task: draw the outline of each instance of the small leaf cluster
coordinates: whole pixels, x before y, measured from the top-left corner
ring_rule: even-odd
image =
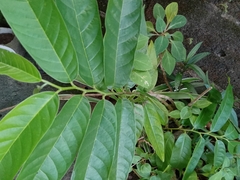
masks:
[[[157,3],[154,7],[153,13],[156,20],[155,28],[151,22],[146,22],[142,2],[138,0],[109,0],[105,17],[105,24],[101,25],[100,15],[96,0],[75,0],[71,1],[57,0],[52,1],[46,0],[0,0],[0,9],[19,40],[24,47],[43,71],[56,81],[43,78],[38,68],[26,59],[17,54],[4,50],[0,50],[0,74],[9,76],[17,81],[29,83],[38,83],[36,89],[32,95],[14,107],[0,122],[0,179],[5,180],[14,179],[62,179],[69,169],[73,167],[71,179],[75,180],[88,179],[127,179],[129,172],[135,173],[142,179],[197,179],[204,176],[210,179],[233,179],[240,176],[240,160],[239,156],[240,150],[238,122],[233,107],[234,98],[231,83],[222,94],[209,82],[208,76],[195,64],[209,53],[202,53],[196,54],[202,43],[196,44],[188,54],[183,44],[184,37],[180,31],[173,31],[186,24],[186,18],[178,13],[178,4],[174,2],[168,5],[165,9]],[[185,78],[188,69],[192,69],[199,77],[191,77]],[[56,90],[46,91],[45,86],[50,86]],[[164,79],[163,83],[157,83],[160,77]],[[106,32],[102,33],[102,25],[106,28]],[[203,92],[198,90],[199,86],[204,88]],[[177,68],[178,63],[181,68]]]
[[[239,133],[240,131],[237,116],[233,109],[234,98],[231,85],[229,84],[226,90],[221,94],[215,87],[211,85],[207,75],[195,64],[210,53],[205,52],[196,54],[202,43],[195,45],[191,51],[187,54],[183,44],[183,35],[179,30],[171,34],[167,32],[172,28],[179,28],[186,24],[186,20],[183,16],[177,15],[177,3],[171,3],[164,10],[162,6],[158,4],[154,5],[153,14],[156,19],[155,29],[152,22],[147,22],[148,27],[149,37],[157,37],[154,43],[162,74],[166,71],[165,78],[171,81],[154,87],[149,94],[153,96],[144,104],[145,114],[144,130],[138,142],[133,162],[133,171],[142,179],[198,179],[204,177],[211,179],[233,179],[239,176]],[[200,85],[197,78],[183,78],[184,73],[190,69],[193,70],[202,80],[206,90],[199,94],[197,89]],[[183,68],[179,70],[175,68],[178,63]],[[168,65],[163,58],[168,56],[172,58],[167,59]]]

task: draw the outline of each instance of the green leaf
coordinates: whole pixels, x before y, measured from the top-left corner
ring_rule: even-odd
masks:
[[[138,104],[134,104],[134,115],[135,123],[136,131],[135,129],[136,139],[135,137],[136,141],[137,141],[141,134],[143,129],[144,119],[144,110],[142,105]]]
[[[180,135],[177,140],[172,151],[172,155],[170,161],[170,165],[174,168],[182,169],[186,167],[188,163],[192,153],[191,148],[191,138],[185,133],[184,133]]]
[[[220,92],[215,88],[212,88],[211,91],[208,92],[208,95],[207,100],[208,100],[214,103],[219,104],[220,104],[222,100],[222,96]]]
[[[169,114],[169,116],[176,119],[180,118],[180,111],[178,110],[173,110],[175,111],[171,111]]]
[[[183,102],[179,101],[174,101],[174,103],[177,109],[181,111],[185,106],[185,104]]]
[[[164,133],[165,151],[165,155],[164,168],[165,168],[170,164],[170,160],[172,155],[172,151],[174,146],[175,137],[174,136],[171,132],[168,132]]]
[[[229,120],[230,118],[230,120],[235,127],[236,127],[240,126],[238,124],[238,118],[235,110],[234,109],[233,107],[231,113]]]
[[[151,169],[151,165],[149,163],[139,164],[141,163],[137,164],[137,173],[142,177],[147,179],[150,177]]]
[[[32,83],[36,83],[41,81],[41,76],[39,72],[35,66],[26,59],[19,55],[14,53],[12,53],[6,50],[1,49],[0,52],[0,74],[9,76],[14,79],[23,82]]]
[[[169,42],[169,40],[164,36],[159,36],[155,41],[154,43],[156,51],[157,56],[158,55],[167,49]]]
[[[175,2],[170,3],[165,9],[165,12],[167,20],[167,24],[169,24],[174,18],[177,14],[178,12],[178,4]]]
[[[164,20],[160,17],[158,17],[156,23],[156,30],[160,33],[164,31],[166,27],[166,24]]]
[[[183,42],[184,38],[182,33],[179,31],[174,32],[171,36],[172,36],[174,41],[178,41]]]
[[[207,77],[204,72],[203,72],[201,68],[200,68],[195,64],[190,64],[192,65],[187,66],[194,71],[204,82],[205,84],[209,84],[209,81]]]
[[[225,146],[223,142],[219,140],[216,140],[214,150],[214,167],[221,167],[224,161],[224,159],[226,155],[226,151]]]
[[[155,47],[153,41],[150,41],[149,45],[147,49],[147,54],[149,58],[151,61],[152,65],[154,69],[158,69],[157,68],[159,64],[155,49]]]
[[[208,179],[210,180],[221,180],[223,176],[223,172],[222,171],[218,171],[220,172],[217,172]]]
[[[164,161],[165,155],[165,150],[164,152],[165,147],[164,142],[164,137],[161,122],[160,118],[153,104],[147,103],[144,107],[145,117],[144,126],[147,136],[153,147],[156,153],[161,160]]]
[[[141,19],[142,1],[130,0],[109,0],[108,4],[105,21],[106,31],[104,39],[104,57],[105,79],[104,81],[106,86],[113,87],[122,87],[128,83],[130,74],[132,70],[135,48],[136,50],[137,40],[139,34]]]
[[[239,135],[238,131],[236,129],[232,123],[230,122],[228,122],[228,126],[224,134],[225,137],[229,140],[231,140],[238,139]]]
[[[205,125],[209,122],[210,122],[214,114],[217,107],[217,104],[214,103],[210,105],[202,110],[200,114],[197,118],[193,125],[195,129],[200,129],[204,128]]]
[[[80,144],[84,136],[88,123],[90,116],[90,105],[88,101],[85,97],[79,96],[74,96],[66,103],[54,121],[50,128],[38,144],[28,159],[25,163],[17,179],[19,180],[24,179],[62,179],[64,175],[73,162],[75,158]]]
[[[133,105],[130,101],[126,99],[121,99],[123,100],[118,100],[115,106],[117,115],[117,134],[116,147],[114,159],[114,163],[111,170],[111,174],[110,177],[116,179],[127,179],[128,173],[131,166],[134,154],[135,146],[135,127],[134,110]]]
[[[158,3],[156,3],[153,8],[153,15],[156,20],[158,17],[159,17],[163,19],[164,19],[165,15],[165,11],[163,7]]]
[[[239,145],[240,145],[240,142],[238,141],[228,141],[228,147],[227,148],[230,154],[234,154],[235,152],[236,147]]]
[[[82,1],[76,0],[69,1],[61,0],[55,0],[57,6],[64,20],[74,46],[78,60],[79,64],[79,74],[81,78],[87,85],[92,86],[98,84],[102,81],[103,77],[103,40],[101,28],[101,23],[98,8],[97,1],[93,0],[80,0]]]
[[[143,71],[147,71],[152,69],[153,67],[153,66],[150,59],[149,58],[147,54],[140,52],[136,52],[135,54],[133,68],[136,70]]]
[[[135,83],[138,85],[142,86],[142,87],[147,89],[151,86],[152,80],[151,74],[147,71],[139,71],[133,70],[130,76],[130,79]]]
[[[102,100],[98,102],[93,111],[91,119],[89,122],[85,135],[81,144],[79,150],[75,165],[73,171],[72,178],[73,180],[86,179],[108,179],[110,174],[110,170],[112,166],[115,148],[116,142],[117,120],[115,108],[112,103],[106,100]]]
[[[182,75],[184,75],[180,72],[179,71],[175,77],[174,81],[174,85],[175,91],[177,91],[178,93],[179,89],[179,88],[181,84],[183,77]]]
[[[186,58],[186,50],[183,45],[182,42],[178,41],[172,41],[171,39],[171,53],[173,57],[175,57],[178,62],[180,61],[184,61]]]
[[[174,29],[183,27],[187,22],[187,18],[186,20],[185,16],[181,15],[176,15],[173,19],[168,28],[169,29]]]
[[[19,170],[22,165],[26,160],[36,146],[39,141],[51,125],[56,114],[58,109],[59,103],[58,97],[56,93],[50,92],[42,92],[34,95],[28,98],[19,104],[3,118],[0,122],[0,176],[2,180],[6,180],[13,179]]]
[[[152,90],[155,86],[157,82],[158,78],[158,70],[157,69],[153,69],[149,71],[148,71],[151,77],[150,85],[149,86],[146,90],[148,91]]]
[[[211,129],[210,127],[211,132],[215,132],[221,129],[222,127],[226,122],[230,116],[232,109],[234,101],[233,93],[232,90],[232,86],[229,84],[226,90],[226,92],[222,102],[221,102],[220,106],[217,111],[212,122]]]
[[[240,158],[238,155],[237,162],[237,173],[239,177],[240,174]],[[240,152],[240,145],[237,145],[236,150],[236,152],[239,156]]]
[[[8,21],[9,24],[17,37],[21,43],[28,52],[43,70],[52,77],[57,80],[61,82],[67,83],[72,81],[77,75],[78,71],[78,64],[74,48],[64,22],[54,2],[53,1],[45,0],[40,1],[36,0],[23,0],[19,1],[13,0],[1,0],[0,8],[4,16]]]
[[[145,11],[145,6],[142,6],[141,11],[141,19],[140,28],[140,32],[138,33],[145,35],[143,36],[148,36],[147,23],[146,24]]]
[[[146,21],[147,29],[148,32],[155,32],[155,29],[152,22],[150,21]]]
[[[201,99],[197,101],[192,105],[195,107],[201,108],[205,108],[212,104],[212,102],[211,102],[206,99]]]
[[[196,145],[194,149],[193,153],[190,159],[190,161],[189,161],[183,176],[183,180],[187,180],[189,177],[194,171],[194,170],[198,163],[204,151],[205,143],[205,139],[201,137],[200,138],[200,139]]]
[[[211,53],[205,52],[197,54],[188,60],[187,64],[195,64],[196,63],[210,54]]]
[[[182,119],[186,119],[190,118],[192,114],[191,109],[190,107],[186,106],[181,110],[180,114],[180,118]]]
[[[169,114],[167,109],[162,103],[157,100],[151,98],[150,100],[154,105],[158,114],[161,118],[160,117],[161,123],[162,125],[166,125],[168,122],[168,114]]]
[[[202,42],[200,42],[194,46],[188,54],[187,56],[187,60],[188,60],[194,56],[199,49],[202,44]]]
[[[142,34],[140,34],[138,38],[137,47],[136,49],[137,51],[134,53],[138,52],[138,50],[142,50],[143,50],[144,53],[146,49],[147,49],[149,37]],[[140,51],[141,53],[142,51]]]
[[[164,53],[162,60],[162,65],[163,69],[167,72],[167,74],[171,75],[174,69],[176,64],[176,60],[175,59],[168,51],[167,49]]]

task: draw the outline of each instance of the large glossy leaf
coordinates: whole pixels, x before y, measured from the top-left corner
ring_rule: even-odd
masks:
[[[91,119],[89,122],[87,130],[79,149],[78,156],[74,168],[72,176],[72,180],[87,179],[108,179],[110,174],[110,170],[112,166],[115,149],[116,142],[117,122],[117,118],[115,108],[111,102],[104,100],[100,100],[97,104],[94,109]]]
[[[214,165],[216,168],[221,166],[222,165],[226,155],[226,149],[224,144],[221,140],[217,140],[215,143],[214,152]]]
[[[234,101],[233,93],[232,90],[232,86],[229,84],[226,90],[223,100],[220,105],[220,106],[213,119],[212,122],[211,128],[210,128],[212,132],[215,132],[221,129],[224,124],[225,124],[229,117],[230,117]]]
[[[76,52],[79,63],[79,74],[81,78],[85,81],[85,83],[91,86],[95,85],[101,82],[103,78],[103,41],[99,13],[97,4],[97,0],[71,0],[73,1],[65,0],[55,0],[58,8],[59,8],[61,14],[64,19]]]
[[[14,79],[23,82],[33,83],[40,82],[41,80],[41,76],[39,72],[36,67],[32,64],[26,59],[19,55],[8,51],[6,50],[0,49],[0,74],[9,76]]]
[[[144,127],[149,140],[151,143],[156,153],[161,160],[164,161],[165,155],[165,148],[164,137],[160,117],[156,111],[154,104],[148,103],[144,106],[145,117],[144,122]]]
[[[149,37],[145,35],[141,34],[140,34],[138,38],[138,41],[136,50],[135,54],[135,56],[137,52],[146,52],[148,44]]]
[[[155,48],[153,41],[150,41],[149,45],[147,49],[147,54],[150,60],[151,60],[151,64],[152,64],[154,69],[158,69],[157,68],[159,64],[159,60],[158,60]]]
[[[81,96],[74,96],[65,104],[61,111],[55,119],[52,125],[36,147],[33,152],[25,163],[21,171],[18,176],[17,180],[48,179],[62,179],[62,178],[75,159],[80,144],[84,136],[90,117],[90,105],[87,99]]]
[[[145,90],[149,91],[152,90],[155,86],[157,82],[158,78],[158,70],[157,69],[153,69],[149,71],[151,77],[150,86]]]
[[[109,0],[105,19],[106,33],[104,39],[104,57],[105,79],[105,85],[115,87],[121,87],[125,85],[129,81],[129,77],[132,69],[133,63],[134,54],[136,47],[140,28],[141,18],[141,9],[142,1],[134,0]]]
[[[152,77],[149,71],[141,71],[133,70],[131,73],[130,78],[132,81],[138,85],[142,86],[143,88],[148,89],[151,87],[152,83]]]
[[[123,180],[127,179],[129,170],[131,166],[133,158],[135,147],[135,128],[134,109],[133,105],[129,100],[125,99],[121,99],[123,100],[118,100],[116,104],[117,122],[117,134],[116,147],[114,159],[110,177],[113,179]]]
[[[19,40],[24,47],[36,61],[40,65],[43,70],[55,79],[62,82],[71,82],[76,76],[78,72],[78,65],[75,52],[72,43],[65,25],[60,14],[53,1],[45,0],[40,1],[36,0],[1,0],[0,9],[3,14]]]
[[[191,139],[186,133],[182,133],[178,138],[172,151],[172,155],[170,161],[170,165],[174,168],[182,169],[186,167],[191,156],[192,151],[191,150]]]
[[[147,54],[140,52],[136,52],[135,54],[133,67],[135,70],[142,71],[147,71],[152,69],[153,67],[153,66]]]
[[[57,94],[50,92],[44,92],[32,96],[28,98],[24,101],[18,105],[3,118],[0,122],[0,176],[2,180],[8,180],[13,179],[16,174],[19,170],[22,165],[29,156],[39,141],[51,125],[54,118],[57,112],[59,103]]]
[[[205,139],[202,137],[200,137],[200,139],[196,145],[194,149],[193,153],[189,161],[185,171],[184,173],[183,180],[187,180],[189,177],[194,171],[194,170],[198,163],[201,157],[203,152],[204,152],[205,143]]]

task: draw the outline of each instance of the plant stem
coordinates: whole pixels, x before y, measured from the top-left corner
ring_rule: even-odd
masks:
[[[222,136],[216,135],[210,132],[204,132],[196,131],[192,129],[188,129],[178,128],[162,128],[165,130],[172,130],[173,131],[174,130],[187,132],[191,132],[201,135],[207,135],[212,137],[216,139],[222,139],[226,141],[229,141],[227,139]]]

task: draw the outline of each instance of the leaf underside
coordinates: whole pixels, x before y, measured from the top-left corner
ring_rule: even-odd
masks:
[[[73,171],[72,178],[73,180],[86,179],[108,179],[113,160],[116,142],[116,124],[117,120],[115,108],[111,102],[104,100],[98,102],[93,111],[92,116],[87,126],[88,127],[86,131],[85,135],[81,144],[79,150],[75,165]]]
[[[118,100],[115,107],[116,108],[117,118],[117,133],[116,148],[115,155],[112,168],[110,177],[114,178],[115,179],[123,180],[127,179],[127,177],[129,170],[131,166],[135,148],[135,127],[134,110],[133,105],[130,101],[126,99],[121,99],[123,100]]]
[[[103,78],[103,40],[100,20],[98,8],[96,0],[80,0],[82,1],[76,0],[69,1],[63,0],[56,0],[56,3],[59,10],[63,17],[68,30],[75,49],[79,64],[79,74],[81,78],[87,85],[91,86],[99,84]]]
[[[122,87],[128,83],[133,64],[134,54],[136,48],[139,32],[141,20],[141,8],[142,2],[134,0],[109,0],[108,4],[105,21],[106,33],[104,39],[104,57],[105,85],[111,87]]]
[[[78,70],[76,54],[67,30],[63,20],[58,10],[53,1],[45,0],[40,1],[36,0],[23,0],[19,1],[13,0],[1,0],[0,9],[7,20],[14,33],[20,41],[23,46],[34,59],[38,64],[44,71],[55,79],[61,82],[66,83],[70,82],[77,76]]]

